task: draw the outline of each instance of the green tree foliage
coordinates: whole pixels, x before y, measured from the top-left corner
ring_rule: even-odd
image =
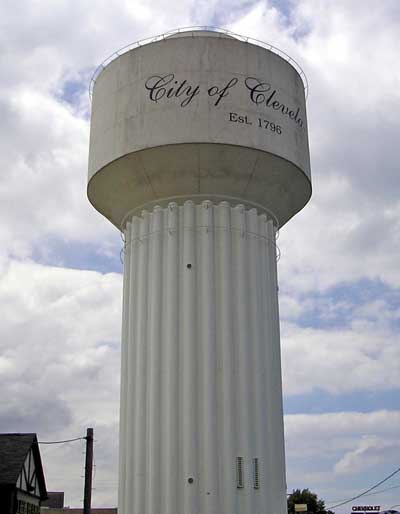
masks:
[[[292,491],[292,493],[287,497],[288,514],[295,514],[295,504],[307,504],[307,514],[335,514],[331,511],[326,509],[324,500],[317,498],[319,497],[308,489],[299,490],[301,489],[297,489]]]

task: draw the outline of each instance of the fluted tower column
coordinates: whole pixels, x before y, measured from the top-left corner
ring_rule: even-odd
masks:
[[[119,506],[122,514],[180,514],[261,513],[267,503],[271,512],[282,513],[286,501],[283,434],[275,239],[275,223],[264,214],[240,205],[232,206],[227,202],[218,203],[185,201],[182,206],[171,202],[165,209],[158,206],[130,218],[125,231],[124,303],[121,400],[121,457]]]

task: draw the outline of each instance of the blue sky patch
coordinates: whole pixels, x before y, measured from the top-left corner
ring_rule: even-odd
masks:
[[[111,272],[122,273],[123,269],[123,265],[120,258],[120,252],[122,248],[122,243],[118,233],[113,241],[113,246],[106,250],[101,248],[98,244],[92,244],[84,242],[67,242],[61,239],[52,238],[47,239],[45,243],[41,242],[34,250],[32,258],[40,264],[74,269],[91,270],[103,273],[107,273]],[[46,252],[41,251],[42,248],[46,248]]]
[[[332,394],[322,391],[317,391],[307,394],[284,396],[284,412],[287,414],[318,414],[330,412],[349,412],[353,411],[362,412],[371,412],[382,409],[393,410],[400,410],[400,388],[387,391],[360,391],[343,394]]]
[[[269,0],[269,4],[273,7],[277,9],[281,15],[287,25],[291,25],[291,21],[292,1],[290,0]]]
[[[82,105],[82,95],[85,99],[86,94],[88,107],[89,107],[89,86],[92,75],[94,70],[91,68],[87,68],[82,70],[73,78],[68,79],[63,82],[56,96],[58,100],[69,105],[74,111],[83,106]],[[84,114],[85,119],[89,119],[89,108]]]
[[[203,20],[204,13],[202,9],[198,10],[197,4],[194,5],[192,16],[195,24],[211,26],[214,27],[224,27],[233,23],[247,14],[255,5],[259,3],[259,0],[246,0],[248,1],[237,2],[236,6],[230,2],[221,2],[217,4],[207,20]]]
[[[362,279],[356,282],[340,284],[323,292],[312,292],[301,296],[298,301],[305,306],[305,310],[300,316],[293,320],[299,326],[305,328],[328,329],[349,328],[352,322],[359,316],[374,321],[380,318],[381,314],[378,306],[368,312],[357,313],[359,309],[368,304],[375,302],[384,302],[386,312],[393,313],[393,317],[390,321],[392,328],[400,328],[400,318],[395,313],[400,302],[400,291],[389,287],[379,280]],[[280,316],[285,320],[285,313],[283,309]]]

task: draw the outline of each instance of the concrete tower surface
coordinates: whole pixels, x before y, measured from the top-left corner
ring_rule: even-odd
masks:
[[[93,206],[125,234],[120,433],[119,514],[285,514],[286,495],[275,237],[277,230],[305,205],[311,196],[310,168],[305,103],[305,81],[292,60],[269,49],[220,31],[186,30],[156,38],[146,44],[138,44],[111,58],[94,79],[90,145],[88,196]]]

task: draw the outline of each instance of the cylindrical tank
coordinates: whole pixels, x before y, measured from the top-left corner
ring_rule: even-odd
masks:
[[[286,499],[275,232],[308,202],[311,194],[310,171],[304,85],[299,73],[285,58],[261,46],[239,40],[224,32],[202,31],[183,32],[134,48],[111,60],[94,82],[91,125],[88,196],[93,205],[125,234],[120,436],[119,513],[129,514],[285,514]]]

